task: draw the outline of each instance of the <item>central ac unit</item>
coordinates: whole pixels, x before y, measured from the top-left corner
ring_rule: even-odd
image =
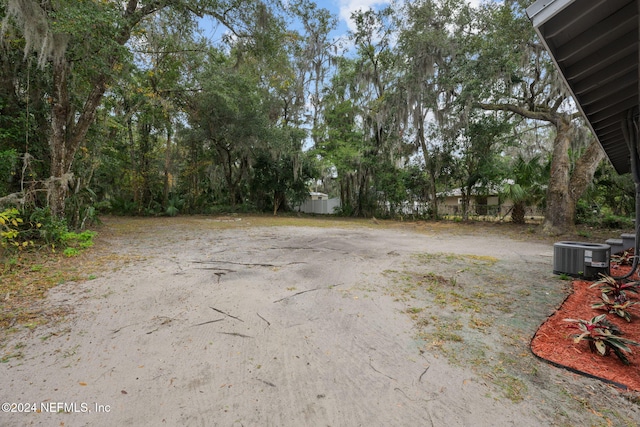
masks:
[[[588,243],[582,242],[562,241],[554,244],[554,261],[553,274],[564,274],[589,280],[597,279],[600,274],[609,274],[611,248],[609,244]]]

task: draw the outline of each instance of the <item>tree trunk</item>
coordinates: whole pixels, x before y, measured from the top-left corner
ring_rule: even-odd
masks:
[[[422,151],[423,157],[425,164],[425,169],[429,169],[429,175],[430,181],[432,184],[435,178],[434,175],[429,167],[429,157],[425,138],[424,133],[424,119],[421,113],[417,118],[418,122],[418,126],[417,133],[418,144],[417,144]],[[433,212],[437,212],[437,207],[435,195],[430,190],[430,195],[432,199],[432,219],[436,219],[436,215],[433,214]]]
[[[561,234],[574,229],[574,223],[575,203],[569,194],[569,176],[570,166],[569,151],[571,140],[571,134],[572,124],[569,118],[560,117],[556,122],[556,136],[554,142],[553,156],[551,166],[549,183],[547,193],[545,219],[543,225],[543,229],[545,233],[553,235]]]
[[[233,161],[230,150],[225,147],[221,145],[219,151],[226,157],[223,161],[224,170],[226,183],[227,183],[228,198],[228,202],[232,208],[235,208],[236,200],[236,190],[235,183],[233,177]]]
[[[418,138],[420,147],[423,153],[423,157],[425,162],[425,166],[429,171],[429,177],[431,185],[430,192],[432,203],[432,208],[431,217],[434,221],[438,219],[438,205],[437,201],[436,176],[436,168],[437,167],[433,166],[435,159],[430,159],[428,152],[428,149],[424,135],[424,132],[422,124],[422,116],[420,116],[420,128],[418,132]],[[432,167],[428,167],[431,163]]]
[[[599,163],[605,157],[598,143],[594,140],[576,163],[573,174],[570,176],[571,165],[569,155],[569,150],[571,142],[572,119],[578,116],[577,112],[572,115],[553,112],[531,111],[519,106],[506,104],[478,104],[482,109],[496,111],[509,111],[534,120],[542,120],[553,124],[556,129],[549,184],[547,192],[545,217],[543,225],[543,232],[552,235],[562,234],[575,229],[575,219],[576,203],[591,181]]]
[[[594,138],[584,152],[576,162],[570,176],[569,148],[571,141],[571,133],[572,125],[569,119],[560,119],[556,127],[557,134],[554,144],[554,148],[549,185],[547,195],[547,206],[543,228],[547,234],[556,235],[572,231],[575,226],[576,204],[584,192],[591,183],[595,172],[599,164],[604,159],[605,154],[598,142]]]
[[[605,152],[594,137],[579,159],[577,160],[570,178],[569,185],[569,194],[572,200],[575,214],[575,207],[578,201],[587,188],[592,183],[594,175],[600,163],[605,157]]]
[[[96,116],[96,112],[106,89],[106,76],[99,77],[92,83],[93,87],[86,100],[81,113],[77,114],[72,108],[67,84],[70,80],[70,63],[65,59],[51,62],[53,73],[53,96],[51,112],[51,134],[49,138],[51,161],[51,174],[48,184],[48,203],[53,215],[57,217],[64,217],[65,203],[73,176],[71,169],[77,150],[85,139],[87,133]]]
[[[273,215],[276,216],[279,209],[284,199],[284,195],[276,191],[275,193],[274,191],[273,204]]]
[[[166,128],[167,134],[167,138],[166,143],[164,165],[163,193],[163,207],[165,211],[168,206],[168,199],[170,188],[170,171],[171,165],[172,143],[172,135],[173,135],[171,122],[170,121]]]
[[[439,219],[438,204],[437,194],[436,179],[435,174],[431,174],[430,178],[431,180],[430,197],[432,201],[431,217],[434,221]]]
[[[462,192],[462,202],[461,206],[462,210],[462,220],[466,222],[466,221],[470,220],[469,219],[470,195],[471,193],[470,189],[466,188],[461,188]]]
[[[72,176],[68,175],[71,165],[67,163],[67,152],[69,148],[67,142],[69,120],[71,109],[67,83],[69,68],[67,62],[61,61],[53,64],[53,96],[51,112],[51,134],[49,139],[51,162],[50,167],[51,175],[48,181],[47,201],[53,216],[58,217],[64,216],[66,198]]]
[[[96,112],[105,92],[107,82],[113,79],[109,71],[98,71],[92,81],[88,83],[89,92],[81,108],[77,112],[73,109],[69,94],[69,85],[72,81],[71,70],[72,61],[66,58],[64,53],[53,55],[38,49],[39,45],[46,45],[39,40],[36,47],[42,63],[52,67],[52,97],[49,143],[51,164],[50,168],[51,175],[46,184],[48,188],[47,202],[53,216],[64,217],[66,199],[69,192],[69,185],[73,177],[71,169],[77,150],[84,141],[87,133],[96,116]],[[114,36],[114,41],[123,47],[130,38],[131,30],[137,26],[142,19],[170,5],[170,0],[156,1],[140,6],[138,0],[127,0],[121,22],[124,23]],[[25,33],[34,32],[44,32],[48,37],[61,35],[48,28],[49,23],[43,24],[37,19],[23,22]],[[107,68],[112,70],[115,64],[119,62],[119,55],[113,50],[101,58],[107,64]],[[49,2],[30,2],[42,8],[41,13],[49,19],[49,11],[45,11],[45,5]],[[28,14],[29,11],[22,2],[14,2],[19,6],[20,14]]]
[[[526,209],[525,204],[522,202],[515,202],[512,208],[511,217],[511,221],[515,224],[524,224],[526,223],[525,219],[525,215]]]
[[[363,172],[359,174],[359,178],[357,192],[358,190],[357,199],[357,205],[356,216],[360,216],[365,217],[373,215],[374,213],[369,211],[369,195],[368,191],[369,179],[369,168],[365,167]]]
[[[129,146],[129,165],[131,177],[130,176],[133,193],[133,200],[134,204],[138,207],[140,206],[138,170],[136,166],[136,151],[134,134],[133,127],[133,121],[130,116],[127,120],[127,134]]]

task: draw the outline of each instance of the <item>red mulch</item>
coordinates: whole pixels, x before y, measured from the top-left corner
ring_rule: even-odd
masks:
[[[557,311],[539,328],[531,342],[531,349],[535,355],[556,365],[610,382],[616,385],[629,390],[640,391],[640,347],[630,346],[632,353],[626,355],[631,365],[625,365],[612,353],[606,357],[591,352],[586,341],[575,344],[570,336],[579,333],[579,329],[568,327],[573,323],[562,320],[567,318],[588,320],[595,316],[606,312],[600,310],[592,309],[591,305],[599,301],[600,292],[598,288],[588,289],[592,282],[581,281],[575,280],[573,284],[573,293],[568,297]],[[628,311],[633,315],[630,323],[614,314],[608,314],[606,319],[618,326],[624,333],[624,337],[635,341],[640,342],[640,303],[630,307]],[[629,271],[629,267],[619,266],[611,264],[611,276],[621,276],[625,271]],[[632,293],[626,293],[633,300],[640,300],[640,295]],[[634,275],[632,280],[638,280],[638,276]]]

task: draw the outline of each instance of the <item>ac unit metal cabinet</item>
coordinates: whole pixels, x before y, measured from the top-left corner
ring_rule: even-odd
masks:
[[[553,274],[564,274],[589,280],[597,279],[600,274],[609,274],[611,249],[610,245],[605,244],[565,241],[554,243],[554,261]]]

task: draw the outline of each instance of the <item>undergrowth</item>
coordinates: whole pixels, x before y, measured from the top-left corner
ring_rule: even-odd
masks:
[[[45,323],[54,314],[51,309],[41,306],[39,302],[53,286],[69,281],[86,279],[90,274],[83,271],[85,260],[70,260],[71,257],[77,258],[94,245],[94,239],[97,233],[89,230],[78,232],[68,230],[66,222],[53,216],[47,209],[37,209],[29,213],[22,212],[14,207],[0,212],[0,297],[3,303],[0,307],[0,327],[12,329],[15,325],[34,325]]]

